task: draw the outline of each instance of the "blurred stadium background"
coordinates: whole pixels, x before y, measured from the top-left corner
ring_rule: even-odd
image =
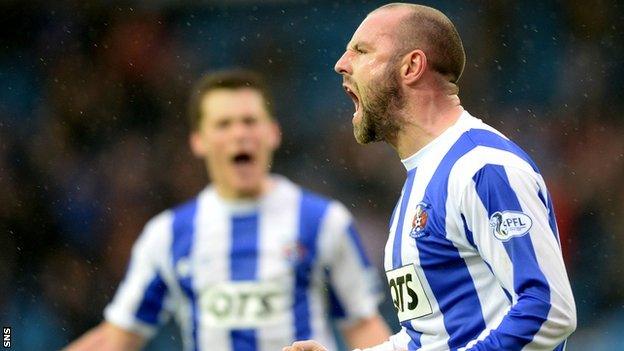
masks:
[[[351,134],[352,103],[343,93],[333,66],[360,20],[381,2],[333,1],[209,1],[201,6],[189,1],[57,2],[1,1],[0,7],[0,323],[12,327],[15,350],[48,350],[58,348],[100,321],[103,309],[123,275],[132,244],[148,217],[195,194],[207,182],[201,162],[193,159],[187,147],[185,106],[189,87],[199,74],[211,69],[238,66],[259,70],[270,79],[285,140],[277,155],[275,170],[311,188],[331,195],[353,206],[369,254],[380,268],[387,221],[404,179],[404,168],[387,145],[357,146]],[[555,201],[565,258],[577,302],[579,326],[567,350],[624,350],[624,176],[623,21],[624,6],[620,1],[424,1],[446,12],[456,24],[467,48],[468,63],[460,85],[464,107],[512,137],[536,159],[546,177]],[[148,350],[169,350],[179,342],[170,325]],[[386,304],[384,311],[390,317],[393,310]]]

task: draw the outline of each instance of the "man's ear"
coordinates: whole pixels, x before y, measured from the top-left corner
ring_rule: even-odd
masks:
[[[192,153],[198,158],[204,158],[206,154],[207,150],[207,146],[204,144],[200,134],[199,131],[193,131],[189,136],[189,143]]]
[[[277,122],[273,121],[270,126],[271,130],[270,137],[270,144],[273,151],[277,149],[281,144],[282,136],[281,128]]]
[[[427,58],[424,52],[420,48],[412,51],[405,55],[403,59],[403,63],[401,66],[401,77],[406,84],[410,85],[416,83],[422,76],[426,70],[428,65]]]

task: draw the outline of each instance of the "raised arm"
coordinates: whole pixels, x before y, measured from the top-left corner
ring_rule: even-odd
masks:
[[[90,330],[66,347],[63,351],[129,351],[140,350],[146,342],[146,338],[139,334],[134,333],[118,327],[108,322],[103,322]]]
[[[512,304],[511,308],[497,327],[466,345],[467,350],[559,350],[576,326],[576,314],[574,301],[561,253],[556,225],[544,183],[540,176],[533,172],[516,167],[487,164],[474,175],[472,183],[467,186],[462,201],[461,210],[467,228],[481,256],[490,266],[503,287],[511,296]]]

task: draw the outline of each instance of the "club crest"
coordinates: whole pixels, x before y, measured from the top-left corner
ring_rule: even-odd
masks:
[[[424,231],[426,227],[428,220],[429,215],[428,211],[430,207],[427,203],[422,202],[417,205],[415,214],[412,223],[412,228],[409,234],[411,238],[419,238],[425,235]]]
[[[298,241],[297,241],[284,245],[283,250],[283,254],[287,261],[293,264],[297,264],[301,262],[305,259],[307,252],[305,246]]]

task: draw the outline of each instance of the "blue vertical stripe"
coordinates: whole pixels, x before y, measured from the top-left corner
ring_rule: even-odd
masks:
[[[470,131],[463,134],[449,150],[439,164],[426,188],[423,201],[430,206],[425,231],[425,236],[415,239],[419,253],[420,265],[442,312],[444,324],[449,337],[448,346],[453,349],[463,346],[471,340],[477,337],[486,327],[481,305],[476,288],[465,261],[460,255],[458,250],[446,236],[446,207],[448,195],[448,184],[450,172],[457,161],[468,152],[474,148],[475,144]]]
[[[408,351],[416,351],[420,349],[421,348],[421,344],[420,339],[422,335],[422,333],[414,330],[411,326],[407,327],[406,326],[406,331],[408,335],[409,335],[411,340],[408,344]],[[409,324],[409,321],[404,323]]]
[[[172,261],[174,269],[177,267],[177,263],[183,259],[187,261],[191,268],[187,276],[178,276],[178,282],[182,290],[189,300],[191,308],[191,333],[192,341],[191,350],[195,351],[199,350],[197,334],[199,313],[196,294],[193,288],[192,275],[192,260],[190,256],[195,237],[195,220],[197,208],[197,198],[196,198],[174,209],[174,217],[172,227],[173,232],[172,249]]]
[[[502,243],[513,265],[514,289],[518,296],[518,300],[496,330],[491,333],[482,343],[490,343],[506,350],[519,350],[532,341],[534,336],[539,330],[546,319],[550,309],[550,288],[538,264],[530,235],[519,236]],[[473,179],[476,186],[477,193],[487,211],[489,216],[496,212],[511,211],[523,211],[516,194],[511,186],[504,166],[488,164],[476,173]]]
[[[566,347],[567,340],[565,341],[556,347],[553,351],[564,351]]]
[[[164,298],[167,291],[167,286],[158,272],[152,280],[151,280],[146,289],[143,297],[136,312],[136,317],[143,322],[153,325],[158,325],[158,317],[163,305]]]
[[[388,226],[388,230],[390,230],[394,221],[395,216],[400,204],[397,200],[397,203],[394,208],[392,213],[391,216]]]
[[[402,238],[403,225],[407,208],[411,194],[416,172],[416,168],[408,171],[406,181],[404,185],[402,198],[400,207],[399,212],[399,218],[395,229],[395,233],[393,245],[393,254],[392,259],[393,265],[393,269],[399,268],[403,265],[402,262],[401,252]]]
[[[352,244],[354,245],[357,251],[358,257],[362,266],[367,267],[371,266],[368,256],[366,254],[359,235],[353,223],[351,223],[348,228],[347,231]]]
[[[307,192],[303,192],[300,203],[299,226],[298,244],[302,252],[302,256],[295,269],[295,283],[293,300],[294,304],[295,340],[302,340],[312,338],[310,309],[309,302],[308,293],[313,265],[316,259],[317,249],[317,241],[320,227],[320,223],[327,209],[329,202],[323,198]]]
[[[340,319],[346,317],[346,311],[343,305],[338,297],[333,285],[328,283],[326,287],[328,293],[329,311],[330,316],[335,319]],[[325,278],[329,283],[330,277],[330,273],[329,269],[325,269]]]
[[[405,215],[411,194],[416,172],[416,168],[408,171],[407,176],[402,192],[402,196],[400,206],[397,205],[399,212],[399,218],[395,230],[395,234],[393,243],[392,260],[393,270],[403,266],[401,252],[402,240],[403,224],[405,219]],[[410,336],[411,341],[408,345],[409,350],[415,350],[421,348],[420,338],[422,333],[414,330],[409,321],[406,321],[401,323]],[[392,220],[390,224],[392,226]]]
[[[474,241],[474,237],[472,232],[468,227],[465,218],[463,214],[460,214],[466,236],[469,242],[474,249],[478,251],[478,249]],[[499,285],[510,303],[512,302],[512,297],[510,293],[501,285]],[[495,274],[494,273],[490,265],[487,261],[483,260],[483,261],[491,273],[493,275]]]
[[[257,279],[258,261],[258,244],[259,240],[258,223],[258,213],[247,216],[233,217],[231,221],[231,233],[230,272],[232,281],[248,281]],[[230,333],[232,349],[236,351],[257,351],[257,338],[255,329],[232,329]]]
[[[549,219],[549,225],[553,234],[554,234],[560,247],[561,246],[560,241],[559,233],[558,231],[556,219],[551,195],[547,192],[548,198],[547,202],[541,189],[538,193],[538,196],[544,205],[548,209]]]
[[[460,214],[462,221],[465,234],[468,241],[472,247],[476,250],[478,250],[478,249],[474,241],[474,237],[472,231],[468,228],[465,217],[463,214]]]
[[[231,279],[235,281],[244,280],[254,280],[257,278],[258,260],[258,244],[259,240],[258,227],[258,215],[256,213],[252,215],[241,217],[233,217],[231,221],[232,242],[230,256],[230,263]]]

